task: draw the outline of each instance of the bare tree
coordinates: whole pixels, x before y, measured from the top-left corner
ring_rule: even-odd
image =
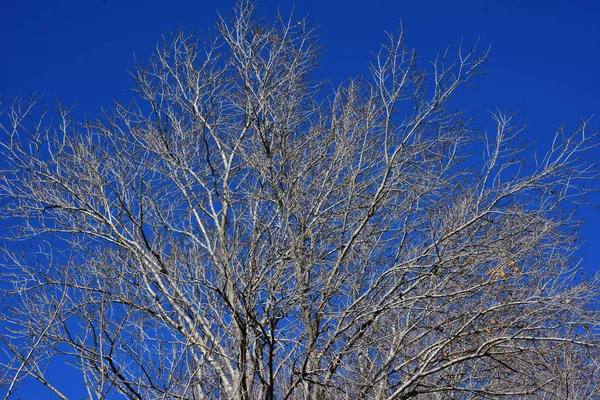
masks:
[[[594,185],[596,170],[584,161],[586,151],[598,142],[585,123],[575,133],[559,130],[547,152],[535,157],[519,139],[519,129],[510,114],[495,113],[496,131],[483,133],[473,130],[465,113],[448,111],[453,92],[478,74],[487,54],[459,47],[454,57],[445,52],[427,69],[421,67],[413,51],[405,47],[403,31],[391,36],[371,63],[371,77],[346,82],[337,88],[311,79],[319,52],[313,31],[304,20],[279,18],[273,23],[252,18],[253,4],[240,2],[231,17],[220,20],[215,36],[189,37],[179,33],[164,43],[147,65],[136,68],[137,99],[129,105],[118,104],[97,121],[75,122],[68,111],[60,108],[58,123],[34,106],[40,99],[13,103],[4,116],[0,189],[6,236],[4,240],[1,386],[7,399],[25,379],[36,379],[65,400],[64,390],[46,376],[48,365],[66,360],[79,369],[90,399],[104,399],[118,394],[133,399],[494,399],[598,399],[600,395],[598,279],[580,277],[575,205]]]

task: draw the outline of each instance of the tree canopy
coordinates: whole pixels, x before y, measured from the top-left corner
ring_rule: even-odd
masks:
[[[273,21],[253,18],[253,3],[241,1],[230,17],[220,19],[213,35],[174,34],[157,47],[155,55],[133,72],[137,87],[134,102],[117,105],[98,120],[76,121],[68,109],[58,107],[58,119],[37,106],[39,98],[11,103],[2,118],[0,197],[4,234],[0,362],[2,395],[9,399],[27,378],[39,381],[60,398],[67,398],[61,387],[47,378],[47,369],[59,357],[78,367],[89,398],[102,399],[118,395],[133,399],[494,399],[592,399],[598,397],[600,328],[598,278],[580,276],[576,206],[597,184],[597,166],[586,162],[586,152],[599,143],[585,122],[574,133],[559,128],[549,150],[538,154],[519,140],[520,129],[512,114],[494,112],[495,126],[487,131],[474,130],[468,113],[452,109],[453,94],[482,71],[487,52],[461,46],[424,65],[405,44],[403,30],[390,35],[370,64],[370,76],[351,80],[337,86],[313,79],[320,51],[316,32],[306,20],[281,17]]]

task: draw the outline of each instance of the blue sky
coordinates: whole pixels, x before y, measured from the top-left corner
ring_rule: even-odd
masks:
[[[600,88],[600,75],[597,71],[598,50],[600,43],[600,6],[593,1],[580,0],[569,2],[535,1],[403,1],[381,0],[358,1],[346,0],[305,0],[295,5],[297,16],[309,14],[310,20],[319,24],[325,53],[322,62],[323,74],[335,80],[364,73],[371,54],[385,38],[384,32],[396,29],[401,19],[408,33],[408,42],[424,58],[431,58],[438,51],[461,40],[472,43],[479,37],[483,46],[492,45],[491,59],[487,66],[489,75],[478,80],[479,88],[472,94],[474,103],[485,109],[495,106],[513,108],[520,104],[532,128],[552,129],[558,123],[570,122],[598,111],[597,93]],[[126,70],[133,66],[133,53],[141,60],[148,56],[160,36],[179,26],[187,30],[202,30],[212,27],[218,11],[227,14],[236,0],[174,0],[170,1],[136,0],[47,0],[3,1],[0,14],[3,60],[0,64],[0,91],[5,99],[36,90],[46,93],[50,102],[55,96],[66,104],[78,104],[78,110],[92,115],[103,105],[108,106],[113,98],[126,98],[125,90],[133,85]],[[261,0],[258,9],[258,15],[272,15],[279,3],[284,12],[291,10],[293,2],[282,0]]]
[[[482,48],[491,45],[491,55],[486,67],[488,74],[477,79],[477,88],[461,92],[461,106],[477,109],[481,127],[490,121],[485,111],[497,107],[510,110],[520,107],[520,120],[529,126],[524,134],[526,139],[539,141],[542,148],[559,124],[566,124],[567,129],[576,130],[580,119],[596,114],[591,125],[600,128],[600,3],[592,0],[556,1],[496,1],[305,0],[296,4],[295,13],[299,16],[309,14],[309,21],[318,24],[325,53],[321,61],[319,76],[328,77],[335,83],[346,78],[366,73],[371,54],[385,38],[384,31],[395,31],[401,19],[407,34],[408,45],[415,48],[423,60],[433,58],[437,52],[462,40],[473,44],[479,37]],[[227,15],[236,0],[43,0],[3,0],[0,8],[1,58],[0,67],[0,93],[4,101],[38,90],[46,95],[46,101],[52,104],[56,98],[66,105],[77,105],[77,114],[93,117],[102,106],[109,108],[113,98],[128,100],[133,83],[127,71],[132,69],[135,55],[140,60],[147,58],[161,35],[179,26],[189,31],[213,27],[218,11]],[[586,263],[594,272],[600,265],[600,240],[596,237],[600,223],[600,211],[584,206],[579,215],[589,221],[582,231],[588,254]],[[292,1],[260,0],[258,7],[258,16],[272,16],[279,4],[284,15],[292,9]],[[23,391],[31,398],[40,398],[33,387]],[[590,155],[600,161],[600,149]]]

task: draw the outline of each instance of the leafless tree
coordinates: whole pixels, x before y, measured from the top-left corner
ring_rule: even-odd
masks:
[[[537,157],[519,137],[520,131],[511,114],[494,113],[495,128],[483,133],[472,129],[466,113],[450,111],[452,94],[479,73],[486,54],[458,46],[423,69],[413,51],[405,47],[403,31],[391,36],[370,64],[371,76],[335,86],[312,79],[319,52],[315,31],[304,21],[279,17],[274,23],[253,18],[253,4],[240,2],[230,17],[219,20],[214,36],[174,36],[158,47],[153,59],[136,69],[137,99],[129,105],[118,104],[97,121],[76,122],[64,108],[57,119],[35,106],[39,99],[13,103],[4,114],[0,189],[4,230],[0,383],[5,398],[10,398],[22,382],[34,378],[65,400],[64,389],[47,377],[47,368],[55,362],[69,362],[78,369],[90,399],[104,399],[118,394],[130,399],[600,399],[598,278],[581,276],[575,206],[595,184],[596,170],[584,160],[598,139],[584,124],[574,134],[559,129],[548,151]]]

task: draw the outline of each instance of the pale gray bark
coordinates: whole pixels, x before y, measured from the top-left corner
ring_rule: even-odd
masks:
[[[519,131],[510,114],[494,113],[496,126],[484,134],[474,131],[464,113],[452,112],[452,93],[479,73],[487,53],[461,47],[438,58],[430,69],[421,67],[413,51],[405,47],[403,31],[391,36],[371,63],[371,76],[334,87],[311,80],[319,51],[314,32],[305,21],[281,18],[273,23],[252,19],[252,5],[240,2],[231,18],[220,20],[215,36],[191,37],[179,34],[165,41],[149,64],[136,68],[137,98],[131,105],[118,105],[97,122],[72,121],[68,110],[60,110],[61,121],[38,115],[35,98],[28,104],[17,102],[4,114],[0,192],[7,233],[3,265],[2,386],[7,399],[25,379],[38,379],[60,397],[67,398],[44,374],[51,360],[63,354],[80,369],[91,399],[102,399],[118,393],[131,399],[494,399],[598,399],[599,363],[598,278],[581,278],[576,251],[580,242],[572,207],[595,185],[596,169],[584,162],[586,151],[598,143],[585,124],[572,134],[559,129],[551,148],[536,158],[519,141]]]

